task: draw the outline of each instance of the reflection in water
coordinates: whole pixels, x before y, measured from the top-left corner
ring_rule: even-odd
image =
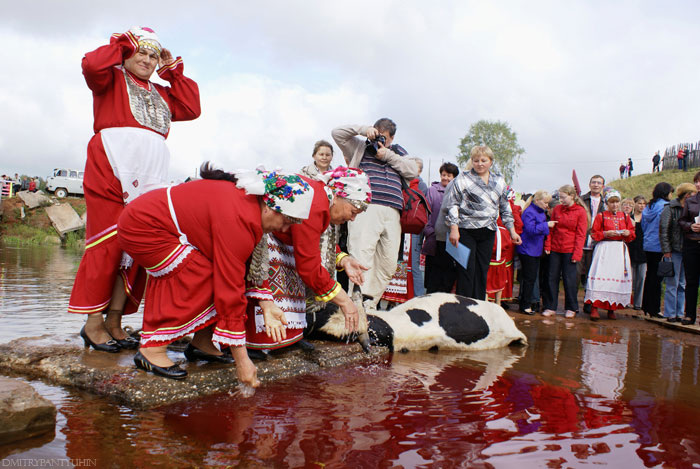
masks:
[[[59,406],[58,427],[53,442],[0,450],[8,458],[66,457],[98,460],[97,467],[211,467],[231,465],[250,467],[410,467],[434,465],[440,467],[577,467],[585,465],[693,467],[700,459],[698,372],[700,361],[700,338],[657,329],[642,321],[624,320],[594,324],[586,321],[544,321],[518,317],[518,325],[529,338],[530,347],[468,353],[416,352],[389,356],[385,359],[266,384],[250,399],[236,399],[227,394],[185,402],[149,411],[135,411],[83,393],[32,383]],[[31,335],[40,327],[62,334],[77,331],[64,312],[79,257],[61,250],[9,251],[2,250],[2,339]]]
[[[58,335],[77,334],[86,319],[82,315],[66,313],[74,278],[81,258],[81,252],[53,246],[41,247],[6,247],[0,242],[0,329],[0,343],[5,343],[17,338],[47,334]],[[137,328],[141,328],[141,314],[135,314],[124,317],[124,324]]]

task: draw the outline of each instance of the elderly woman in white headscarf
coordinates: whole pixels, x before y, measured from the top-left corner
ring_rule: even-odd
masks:
[[[585,302],[592,305],[590,318],[595,321],[599,319],[599,309],[607,309],[609,319],[616,319],[614,311],[625,308],[631,301],[632,287],[632,273],[629,252],[626,244],[635,238],[635,229],[630,216],[621,211],[621,197],[619,192],[615,190],[610,190],[605,193],[606,210],[596,216],[593,223],[591,236],[597,242],[588,276],[585,298]]]
[[[294,226],[286,233],[275,232],[266,236],[256,249],[252,257],[249,272],[248,298],[259,301],[250,303],[246,325],[247,346],[252,356],[264,357],[251,351],[267,351],[299,343],[304,347],[311,345],[303,342],[303,330],[306,325],[307,305],[334,303],[341,309],[345,317],[346,330],[350,333],[360,328],[366,328],[366,321],[363,315],[362,324],[357,307],[335,279],[336,268],[345,270],[353,283],[362,285],[364,267],[356,259],[338,251],[335,230],[328,230],[329,226],[343,223],[352,220],[366,209],[372,198],[367,175],[359,169],[338,167],[319,176],[318,180],[301,176],[315,191],[310,216],[300,224]],[[283,329],[270,311],[278,308],[284,311]]]

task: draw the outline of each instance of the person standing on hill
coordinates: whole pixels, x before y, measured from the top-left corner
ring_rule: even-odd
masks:
[[[677,156],[678,164],[678,169],[680,170],[687,171],[686,164],[687,151],[687,147],[680,148],[680,146],[678,152]]]
[[[633,163],[631,158],[628,158],[627,165],[627,176],[629,179],[632,175],[633,167]]]
[[[658,150],[652,158],[653,167],[652,168],[652,173],[655,172],[660,172],[660,164],[661,158]]]

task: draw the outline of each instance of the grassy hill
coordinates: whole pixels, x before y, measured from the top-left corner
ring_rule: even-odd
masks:
[[[694,176],[699,168],[691,168],[686,172],[675,170],[668,170],[657,173],[648,173],[610,182],[609,185],[620,192],[624,199],[627,197],[632,198],[638,195],[644,195],[648,200],[651,198],[653,189],[656,184],[660,182],[667,182],[675,188],[680,184],[684,182],[692,182]],[[588,187],[582,187],[582,192],[588,192]]]

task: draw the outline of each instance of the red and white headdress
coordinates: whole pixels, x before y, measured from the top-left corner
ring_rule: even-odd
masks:
[[[149,49],[155,51],[159,56],[162,50],[162,47],[159,39],[155,32],[149,27],[134,26],[128,30],[137,40],[140,48]]]

